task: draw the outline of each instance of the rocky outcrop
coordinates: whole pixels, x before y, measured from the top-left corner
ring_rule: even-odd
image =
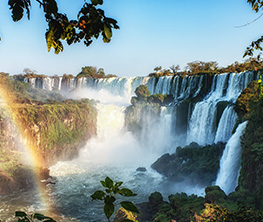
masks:
[[[225,144],[221,143],[210,145],[203,147],[200,146],[196,143],[192,143],[184,148],[178,147],[174,154],[165,154],[152,164],[152,168],[165,176],[170,180],[175,181],[187,181],[193,184],[199,184],[203,186],[207,186],[211,185],[213,181],[215,181],[216,177],[219,167],[219,163]]]

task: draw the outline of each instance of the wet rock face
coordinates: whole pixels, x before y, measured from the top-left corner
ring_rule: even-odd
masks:
[[[32,188],[36,186],[36,180],[40,180],[47,181],[51,178],[49,174],[49,169],[45,168],[40,168],[36,170],[36,171],[38,175],[35,175],[31,169],[27,168],[25,168],[21,166],[16,168],[12,175],[10,175],[2,171],[0,171],[0,195],[8,194],[19,191],[27,190]]]
[[[207,186],[211,185],[213,181],[215,181],[216,177],[219,167],[219,163],[225,144],[221,143],[211,145],[203,146],[205,147],[200,146],[196,143],[192,143],[187,146],[183,148],[179,147],[177,148],[175,153],[171,154],[165,154],[153,163],[151,167],[168,178],[171,181],[189,181],[193,183],[202,185]]]
[[[19,168],[14,172],[15,173],[11,176],[6,173],[2,172],[0,172],[0,195],[7,194],[17,191],[24,190],[31,188],[34,186],[34,178],[32,173],[30,170],[21,168]]]
[[[0,195],[5,194],[7,194],[13,192],[15,189],[16,191],[16,185],[14,179],[10,176],[3,172],[0,172]]]

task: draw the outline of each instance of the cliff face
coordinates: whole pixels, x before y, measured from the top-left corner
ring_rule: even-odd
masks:
[[[33,179],[31,172],[23,162],[22,158],[23,152],[22,144],[20,140],[19,135],[13,122],[8,112],[1,106],[0,117],[0,176],[0,194],[5,194],[25,188],[30,188],[33,184]]]
[[[97,112],[95,107],[89,101],[81,102],[67,101],[67,102],[55,104],[35,105],[27,105],[15,108],[16,118],[19,120],[20,126],[28,142],[35,150],[42,159],[41,167],[48,167],[60,160],[66,160],[74,157],[78,152],[79,148],[83,146],[87,140],[96,134],[96,126]]]
[[[96,135],[96,122],[97,112],[94,106],[90,103],[77,102],[71,104],[61,103],[56,105],[52,104],[40,105],[25,105],[15,106],[12,108],[19,127],[15,126],[14,122],[10,120],[10,116],[6,115],[2,113],[0,117],[0,194],[3,194],[33,186],[34,181],[31,170],[27,166],[22,158],[27,150],[23,148],[22,138],[38,157],[37,164],[39,168],[46,168],[58,161],[71,159],[77,155],[80,148],[84,146],[86,141],[91,137]],[[18,127],[20,132],[18,133]]]
[[[48,167],[54,164],[58,161],[71,159],[76,156],[79,150],[89,138],[96,135],[97,129],[97,111],[93,102],[87,99],[83,99],[78,101],[68,100],[57,100],[58,96],[55,92],[47,93],[44,91],[29,91],[26,83],[11,80],[6,74],[0,74],[0,169],[0,194],[8,193],[32,186],[34,182],[34,177],[30,169],[26,164],[27,160],[23,158],[26,153],[32,152],[37,158],[37,166],[41,169]],[[48,170],[39,170],[39,174],[48,178]],[[35,96],[36,96],[42,100],[36,100]],[[53,98],[51,94],[56,94]]]

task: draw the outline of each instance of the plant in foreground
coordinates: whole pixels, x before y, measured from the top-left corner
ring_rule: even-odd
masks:
[[[118,194],[128,197],[131,196],[135,196],[138,194],[133,193],[130,189],[126,188],[120,188],[120,186],[124,183],[122,182],[116,182],[114,183],[109,177],[105,177],[105,181],[100,181],[100,182],[105,189],[105,192],[101,190],[99,190],[95,191],[95,193],[91,195],[93,201],[94,200],[103,200],[104,202],[104,211],[106,218],[107,216],[108,221],[110,221],[110,218],[114,212],[114,203],[116,200],[115,196]],[[128,201],[122,201],[120,203],[123,208],[134,213],[139,213],[139,212],[137,208],[132,202]],[[124,221],[126,221],[127,222],[132,220],[126,219]]]
[[[15,217],[18,217],[18,222],[33,222],[37,220],[37,221],[50,222],[57,222],[51,218],[38,213],[35,213],[31,215],[29,215],[26,213],[22,211],[16,211],[15,213]]]

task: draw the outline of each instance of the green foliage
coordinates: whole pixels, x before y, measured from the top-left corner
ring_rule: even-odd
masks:
[[[103,68],[99,68],[97,71],[97,68],[92,66],[85,66],[84,68],[83,66],[81,71],[77,76],[77,78],[84,77],[92,78],[96,79],[101,78],[107,78],[118,77],[115,75],[111,74],[105,75],[104,69]]]
[[[36,221],[51,222],[56,222],[55,220],[49,217],[42,215],[44,214],[35,213],[30,215],[26,213],[23,211],[16,211],[15,213],[15,217],[18,217],[18,222],[32,222]]]
[[[159,94],[155,94],[148,97],[148,102],[152,103],[163,104],[165,96],[160,93]]]
[[[137,87],[135,91],[135,93],[139,100],[145,100],[145,98],[149,97],[151,95],[147,87],[148,86],[142,85],[141,85]]]
[[[262,76],[263,75],[259,74],[258,84],[259,96],[260,99],[263,99],[263,87]]]
[[[205,194],[206,192],[205,199],[206,203],[211,203],[222,204],[224,205],[226,201],[227,197],[227,196],[222,189],[218,186],[210,186],[205,188]]]
[[[263,146],[262,148],[263,140],[263,115],[262,117],[263,109],[263,100],[261,99],[255,102],[250,102],[250,111],[248,115],[248,119],[249,121],[246,128],[245,134],[243,135],[242,144],[241,168],[239,181],[240,185],[245,187],[250,192],[257,194],[257,197],[262,199],[263,197],[262,191],[263,187],[263,183],[262,182],[263,178],[263,174],[261,169],[263,168],[262,160],[263,154]],[[263,202],[261,200],[259,205],[263,206]]]
[[[151,73],[147,76],[152,77],[157,77],[157,78],[168,75],[185,76],[193,76],[208,75],[206,74],[212,75],[225,73],[236,72],[242,72],[251,70],[254,71],[258,71],[263,69],[263,63],[262,59],[258,58],[252,58],[252,57],[241,63],[236,61],[233,63],[225,67],[219,67],[217,62],[215,61],[206,62],[204,61],[195,61],[187,63],[187,65],[184,70],[183,70],[179,72],[180,67],[178,66],[174,66],[174,65],[170,67],[170,70],[167,69],[159,70],[154,73]]]
[[[193,61],[195,62],[191,62],[187,63],[186,71],[192,73],[190,74],[207,73],[216,73],[218,69],[218,63],[214,61],[209,62],[197,61]]]
[[[107,17],[102,9],[96,7],[103,4],[103,0],[91,0],[91,3],[85,2],[78,14],[77,20],[70,20],[65,13],[60,13],[56,0],[44,0],[40,1],[37,1],[43,10],[48,27],[45,35],[48,51],[50,51],[52,47],[57,54],[63,51],[62,39],[69,45],[83,41],[86,46],[89,46],[92,42],[94,38],[96,39],[100,36],[102,36],[104,42],[107,43],[111,41],[112,35],[112,29],[119,29],[119,26],[117,25],[117,21],[111,18]],[[17,22],[23,18],[25,11],[26,11],[28,19],[30,19],[30,14],[31,0],[9,0],[8,4],[12,13],[13,21]]]
[[[93,192],[95,193],[91,195],[92,200],[103,200],[104,202],[104,213],[108,220],[110,222],[110,218],[114,212],[115,207],[114,203],[116,200],[115,196],[118,194],[128,197],[132,196],[136,196],[138,194],[133,193],[130,189],[126,188],[120,188],[123,183],[124,182],[113,182],[113,180],[108,177],[106,177],[104,181],[100,181],[101,185],[105,188],[105,192],[100,190]],[[137,208],[132,202],[128,201],[124,201],[120,202],[121,206],[126,210],[136,213],[140,213],[139,212]],[[128,221],[130,220],[125,220]]]
[[[239,221],[245,222],[258,221],[262,221],[263,217],[263,211],[261,210],[255,210],[251,208],[244,206],[240,205],[238,210],[234,211],[229,211],[225,208],[221,208],[220,206],[213,204],[205,204],[205,209],[201,211],[200,216],[196,214],[193,221],[204,221],[202,222],[214,221],[214,222],[218,221],[241,222]]]
[[[17,117],[21,122],[22,126],[27,130],[29,138],[28,139],[34,144],[36,144],[39,149],[44,150],[49,150],[57,146],[61,146],[67,144],[73,144],[85,137],[89,128],[94,128],[96,123],[96,109],[90,101],[86,102],[80,101],[65,100],[67,101],[47,104],[36,106],[20,106],[16,108]]]
[[[151,194],[149,198],[149,202],[143,203],[141,206],[142,210],[141,217],[142,221],[166,222],[177,221],[189,221],[193,217],[196,212],[200,212],[203,208],[204,202],[204,198],[193,195],[189,196],[185,193],[179,193],[172,195],[168,197],[169,202],[165,202],[162,197],[160,193],[156,192]]]
[[[260,92],[259,85],[256,81],[252,81],[254,82],[249,83],[247,87],[247,88],[244,89],[238,98],[235,104],[235,108],[234,108],[239,117],[244,118],[242,119],[247,119],[251,113],[251,103],[256,102],[260,99]]]
[[[134,106],[139,105],[139,104],[143,106],[150,105],[155,105],[159,106],[171,103],[174,99],[172,95],[163,95],[160,93],[151,95],[146,85],[141,85],[136,88],[135,93],[137,97],[132,97],[131,100],[131,104]]]
[[[259,78],[259,82],[255,81],[249,84],[247,88],[243,90],[236,103],[235,109],[239,116],[240,120],[248,120],[245,132],[242,139],[241,171],[240,169],[239,184],[237,194],[231,196],[238,201],[244,201],[251,206],[259,208],[263,208],[263,191],[262,193],[263,185],[263,175],[262,171],[263,167],[262,161],[263,155],[263,115],[262,117],[263,109],[263,101],[261,96],[262,84]]]

